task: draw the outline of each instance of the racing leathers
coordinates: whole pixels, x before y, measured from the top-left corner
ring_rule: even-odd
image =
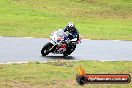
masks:
[[[65,26],[67,27],[63,29],[65,33],[66,32],[68,31],[69,33],[68,38],[71,40],[75,38],[77,38],[77,42],[79,39],[79,32],[75,27],[74,30],[69,32],[68,30],[68,26]]]
[[[75,38],[77,38],[76,42],[78,42],[79,38],[79,32],[75,27],[74,30],[69,32],[68,29],[67,25],[66,28],[63,29],[65,33],[66,32],[68,31],[69,33],[68,38],[71,40]],[[69,43],[67,44],[66,42],[67,46],[67,51],[69,54],[73,52],[75,50],[76,46],[76,45],[71,44],[73,43]]]

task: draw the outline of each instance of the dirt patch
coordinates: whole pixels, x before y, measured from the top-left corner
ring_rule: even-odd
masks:
[[[57,81],[59,80],[54,80],[54,82],[53,84],[52,81],[50,85],[44,85],[44,87],[49,88],[78,88],[79,86],[79,88],[83,86],[78,85],[76,81],[77,80],[73,80],[69,79],[67,80],[61,80]]]
[[[78,85],[76,82],[76,80],[72,80],[68,79],[70,80],[54,80],[47,82],[45,82],[40,84],[36,84],[20,81],[7,81],[0,84],[0,87],[3,88],[76,88],[80,87],[78,88],[82,87],[82,86]],[[85,88],[85,86],[83,86],[84,87]]]
[[[25,82],[19,81],[7,81],[3,82],[0,84],[2,88],[39,88],[39,86],[36,86],[36,85]]]

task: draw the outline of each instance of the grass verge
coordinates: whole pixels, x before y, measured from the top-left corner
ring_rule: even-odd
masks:
[[[131,8],[132,4],[130,0],[101,0],[38,0],[40,1],[32,0],[0,0],[0,36],[7,36],[38,37],[48,37],[52,31],[57,29],[60,28],[64,28],[69,21],[73,21],[76,25],[80,32],[83,36],[83,38],[98,39],[113,39],[128,40],[132,40],[132,10]]]
[[[106,73],[113,74],[128,74],[132,75],[132,62],[119,61],[111,62],[112,61],[108,62],[92,61],[81,61],[77,62],[61,61],[58,61],[54,62],[41,63],[37,62],[35,63],[21,64],[14,64],[0,65],[0,87],[3,88],[74,88],[72,87],[78,88],[82,88],[80,87],[87,88],[124,88],[128,88],[132,87],[132,83],[128,84],[90,84],[82,86],[78,85],[75,80],[75,77],[78,72],[78,70],[77,70],[80,65],[85,69],[87,73],[92,74],[90,73],[99,74],[108,74]]]

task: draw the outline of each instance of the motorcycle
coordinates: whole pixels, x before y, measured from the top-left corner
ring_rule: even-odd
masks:
[[[51,33],[50,37],[50,41],[44,45],[41,51],[42,56],[45,56],[49,54],[49,53],[58,54],[64,54],[62,55],[67,56],[71,54],[75,49],[76,48],[76,44],[77,44],[81,43],[81,39],[82,39],[81,35],[79,35],[79,40],[77,43],[77,38],[75,38],[71,40],[68,38],[69,32],[64,32],[63,29],[58,29],[60,30],[55,31],[52,33]]]

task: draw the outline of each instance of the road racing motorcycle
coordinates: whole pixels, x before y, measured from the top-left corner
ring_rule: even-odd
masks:
[[[71,33],[67,32],[64,32],[63,29],[58,29],[60,30],[55,31],[52,33],[51,34],[49,39],[50,41],[44,45],[41,51],[42,56],[45,56],[49,54],[49,53],[58,54],[63,54],[64,56],[68,56],[69,55],[75,50],[76,46],[76,44],[77,44],[81,43],[81,39],[82,39],[81,35],[79,35],[79,39],[77,42],[77,38],[75,38],[71,40],[68,38],[68,35]]]

